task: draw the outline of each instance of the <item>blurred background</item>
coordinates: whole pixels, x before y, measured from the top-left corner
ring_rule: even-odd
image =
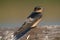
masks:
[[[44,7],[43,18],[40,24],[38,25],[60,25],[60,0],[0,0],[0,27],[18,27],[16,26],[20,27],[22,23],[23,23],[27,16],[30,16],[28,15],[32,13],[30,12],[32,12],[34,7],[36,6],[40,6]]]

